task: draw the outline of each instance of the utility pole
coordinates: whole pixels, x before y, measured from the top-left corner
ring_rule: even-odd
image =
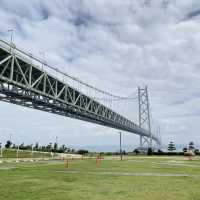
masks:
[[[2,143],[0,143],[0,156],[2,159],[3,155]]]
[[[121,132],[119,132],[120,136],[120,159],[122,162],[123,157],[122,159],[122,139]]]
[[[31,146],[31,155],[33,159],[33,148],[34,148],[32,143]]]
[[[56,140],[55,141],[58,146],[58,137],[56,135]]]
[[[159,140],[158,147],[158,149],[161,149],[161,138],[160,125],[158,128],[158,136],[157,136]]]
[[[10,52],[11,52],[13,44],[13,39],[14,29],[9,29],[7,30],[10,34]]]
[[[12,141],[12,134],[11,132],[9,136],[10,142]]]
[[[12,45],[13,41],[13,37],[14,29],[9,29],[6,31],[10,32],[11,36],[10,34],[10,42]]]
[[[40,51],[39,53],[42,57],[42,62],[41,60],[42,64],[42,70],[44,67],[44,63],[46,63],[45,58],[45,52],[44,51]]]
[[[18,144],[17,153],[17,163],[19,160],[19,146]]]

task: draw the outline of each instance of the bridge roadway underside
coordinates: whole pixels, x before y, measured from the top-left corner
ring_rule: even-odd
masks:
[[[35,65],[33,63],[30,59],[28,59],[16,49],[7,48],[0,45],[0,100],[7,102],[24,106],[31,108],[65,116],[94,123],[113,128],[133,133],[147,137],[150,137],[149,132],[122,116],[96,101],[92,98],[85,95],[84,94]],[[152,136],[153,140],[157,141],[156,137]]]

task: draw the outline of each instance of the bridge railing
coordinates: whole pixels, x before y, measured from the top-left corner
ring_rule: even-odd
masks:
[[[41,70],[43,70],[55,75],[53,76],[73,87],[76,89],[81,90],[82,92],[87,93],[87,89],[85,90],[82,91],[80,85],[81,86],[83,86],[92,90],[95,91],[95,95],[94,94],[86,94],[91,97],[95,99],[95,96],[98,93],[103,95],[107,95],[113,98],[126,98],[126,97],[115,95],[106,91],[104,91],[89,84],[83,81],[76,77],[74,77],[65,72],[62,71],[55,67],[51,65],[46,61],[45,60],[38,57],[29,52],[26,51],[21,48],[16,47],[14,43],[11,44],[10,42],[0,39],[0,46],[4,48],[9,51],[15,51],[15,55],[16,53],[17,55],[25,60],[30,63],[30,61],[35,65],[41,68]],[[101,98],[96,98],[99,99]]]

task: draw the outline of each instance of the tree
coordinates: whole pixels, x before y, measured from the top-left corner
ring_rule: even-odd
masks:
[[[162,150],[158,149],[158,155],[163,155],[164,152]]]
[[[21,150],[25,150],[25,148],[24,143],[23,143],[19,145],[19,149]]]
[[[195,149],[194,152],[197,156],[199,153],[199,149]]]
[[[195,147],[194,146],[194,142],[190,142],[189,145],[189,150],[194,151]]]
[[[38,151],[39,149],[39,143],[37,142],[34,147],[34,150]]]
[[[44,151],[45,153],[46,149],[46,146],[41,146],[40,149],[40,151]]]
[[[45,150],[48,152],[50,152],[52,149],[52,143],[50,143],[46,146]]]
[[[66,147],[65,152],[70,153],[71,151],[71,149],[70,148],[67,148]]]
[[[137,149],[133,149],[135,150],[133,151],[136,155],[140,153],[141,152]]]
[[[5,145],[5,148],[10,148],[12,144],[13,143],[9,140],[8,140]]]
[[[71,149],[71,153],[75,153],[75,149]]]
[[[187,148],[185,146],[183,149],[184,154],[185,153],[187,152]]]
[[[153,155],[153,151],[152,148],[148,148],[147,155]]]
[[[32,146],[34,145],[30,144],[32,145],[27,145],[25,146],[25,150],[32,150]]]
[[[57,151],[57,152],[62,153],[66,152],[67,147],[65,145],[61,145],[61,146]]]
[[[58,149],[58,144],[56,143],[54,143],[54,148],[53,146],[54,151],[57,151]]]
[[[168,146],[168,151],[172,152],[176,150],[175,144],[171,141]]]
[[[126,155],[127,154],[125,150],[123,150],[122,153],[124,155]]]
[[[83,155],[89,153],[89,151],[87,150],[81,149],[77,151],[77,153]]]

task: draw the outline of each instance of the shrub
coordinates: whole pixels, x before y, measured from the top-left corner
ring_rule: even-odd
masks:
[[[89,153],[89,151],[87,150],[81,149],[77,151],[77,154],[79,154],[83,155]]]

